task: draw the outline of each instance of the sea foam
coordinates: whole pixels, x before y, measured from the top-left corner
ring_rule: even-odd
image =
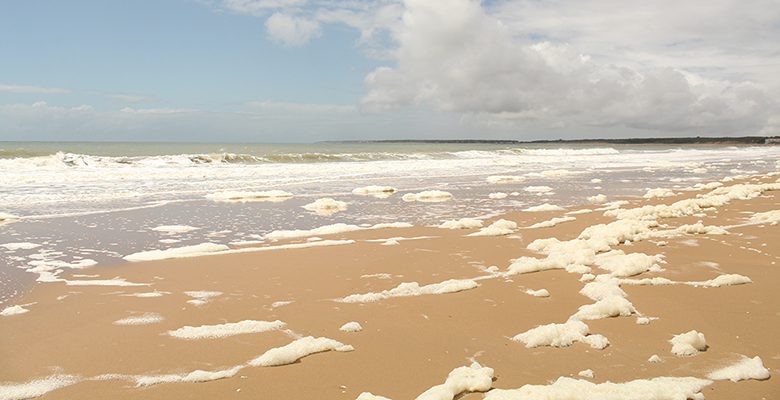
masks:
[[[335,340],[323,337],[317,338],[310,336],[298,339],[285,346],[271,349],[266,352],[262,355],[250,361],[248,365],[257,366],[279,366],[293,363],[303,357],[313,354],[326,351],[336,351],[345,352],[355,350],[352,346],[344,344]]]
[[[229,246],[217,244],[207,242],[196,245],[187,246],[162,250],[157,250],[145,251],[131,254],[122,258],[128,261],[144,261],[159,260],[175,258],[195,257],[218,252],[229,250]]]
[[[15,306],[11,306],[7,307],[0,312],[0,315],[5,316],[16,315],[25,313],[29,311],[30,310],[26,309],[19,305],[13,305]]]
[[[167,334],[175,338],[188,340],[220,338],[241,334],[262,332],[280,329],[287,324],[278,320],[272,322],[251,320],[245,320],[239,322],[214,325],[203,325],[198,327],[186,326],[172,331],[168,331]]]
[[[642,379],[621,383],[606,382],[598,384],[585,380],[566,377],[561,377],[553,383],[548,385],[526,385],[516,389],[493,389],[485,395],[484,400],[520,400],[543,399],[560,399],[583,400],[593,399],[608,400],[680,400],[685,399],[704,400],[704,396],[700,393],[703,388],[712,383],[713,381],[691,377],[658,377],[647,380]]]
[[[753,358],[742,356],[741,360],[735,363],[712,372],[707,375],[707,378],[713,380],[730,380],[735,382],[749,379],[764,380],[770,378],[770,373],[768,369],[764,367],[763,363],[760,357],[757,356]]]
[[[80,379],[76,376],[72,375],[55,374],[44,378],[36,379],[26,383],[18,384],[8,384],[0,385],[0,399],[5,400],[18,400],[29,399],[39,397],[53,390],[77,383]]]
[[[543,346],[562,347],[567,347],[578,341],[588,344],[592,347],[598,349],[606,348],[609,343],[607,339],[601,335],[589,335],[589,326],[580,320],[571,320],[561,324],[552,323],[547,325],[542,325],[515,336],[511,340],[525,343],[526,347],[530,348]]]
[[[147,375],[131,376],[136,382],[137,386],[150,386],[163,383],[173,383],[177,382],[184,383],[190,383],[205,382],[228,378],[235,376],[238,371],[244,366],[236,366],[229,369],[214,371],[196,370],[190,373],[155,375]]]
[[[668,341],[673,345],[671,352],[679,356],[689,356],[694,355],[701,351],[705,350],[707,347],[706,341],[703,333],[693,330],[683,334],[676,335]]]
[[[452,279],[442,282],[421,286],[416,282],[405,282],[392,289],[383,291],[379,293],[356,294],[350,295],[337,301],[348,303],[369,302],[373,302],[383,300],[394,297],[401,297],[416,296],[428,294],[440,294],[453,293],[476,288],[480,285],[474,279]]]

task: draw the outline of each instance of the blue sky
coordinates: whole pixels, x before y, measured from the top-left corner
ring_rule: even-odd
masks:
[[[527,0],[478,2],[467,0],[281,0],[43,1],[0,0],[0,140],[216,141],[307,142],[326,140],[456,138],[515,139],[662,136],[780,135],[780,4],[773,1],[719,1]]]

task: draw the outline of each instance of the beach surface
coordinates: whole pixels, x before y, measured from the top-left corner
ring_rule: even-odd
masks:
[[[52,282],[37,283],[8,304],[0,318],[0,400],[41,397],[45,399],[100,398],[123,399],[226,398],[411,399],[426,396],[433,399],[537,398],[543,394],[626,398],[772,399],[780,397],[777,373],[780,369],[780,302],[776,291],[780,278],[780,173],[765,173],[739,180],[729,179],[692,190],[658,191],[612,203],[519,210],[488,219],[455,221],[450,228],[401,224],[356,226],[332,234],[327,231],[280,231],[262,243],[194,248],[176,253],[138,253],[123,264],[94,267],[51,277]]]

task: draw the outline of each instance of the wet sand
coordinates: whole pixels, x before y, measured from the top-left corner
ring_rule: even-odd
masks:
[[[21,305],[30,312],[0,317],[0,380],[7,390],[46,377],[71,375],[72,384],[44,393],[43,399],[300,398],[355,399],[364,391],[396,400],[413,398],[444,381],[452,370],[476,361],[495,370],[492,388],[513,389],[527,384],[546,385],[562,376],[595,382],[622,382],[666,376],[705,378],[710,372],[738,361],[741,356],[760,357],[773,376],[767,380],[715,381],[700,392],[708,399],[777,398],[780,394],[776,373],[780,368],[780,302],[776,291],[780,278],[780,225],[747,223],[753,213],[780,210],[780,191],[767,191],[755,198],[734,200],[695,216],[659,219],[655,232],[697,223],[725,228],[730,234],[681,234],[670,237],[650,237],[611,249],[662,256],[661,271],[647,271],[630,279],[664,277],[676,282],[703,282],[724,274],[747,276],[753,283],[715,287],[687,285],[619,285],[638,312],[630,315],[584,321],[592,333],[607,337],[610,346],[600,350],[578,341],[567,347],[529,347],[510,338],[541,325],[566,322],[580,307],[595,302],[581,294],[583,275],[559,269],[514,275],[486,272],[492,266],[505,273],[515,257],[546,257],[525,247],[537,239],[573,240],[587,227],[615,222],[602,211],[571,215],[577,219],[548,228],[522,229],[581,208],[599,209],[601,204],[556,211],[534,212],[518,211],[502,216],[522,227],[508,236],[466,237],[477,229],[452,230],[435,227],[386,228],[319,236],[326,240],[355,241],[328,247],[271,250],[130,263],[79,271],[62,277],[69,280],[98,280],[119,277],[144,286],[75,286],[60,282],[38,284],[11,304]],[[330,351],[309,355],[289,365],[262,367],[246,365],[257,356],[304,336],[325,337],[354,347],[354,351]],[[477,279],[479,287],[454,293],[393,297],[373,302],[347,303],[335,300],[351,295],[383,292],[408,281],[422,286],[456,279]],[[285,322],[283,329],[185,341],[166,333],[184,327],[233,323],[246,320]],[[137,385],[133,377],[223,370],[240,366],[233,376],[210,381]],[[693,330],[704,333],[708,348],[694,356],[672,355],[670,338]],[[623,209],[675,202],[709,192],[705,189],[663,198],[631,198]],[[114,322],[133,316],[157,316],[160,321],[136,325],[119,325]],[[192,291],[221,292],[199,305],[190,303]],[[352,320],[361,323],[362,332],[344,332],[338,328]],[[725,183],[775,183],[778,176],[763,176],[752,181]],[[306,237],[263,244],[269,246],[308,242]],[[550,297],[534,297],[527,290],[547,289]],[[391,246],[382,244],[391,237],[409,238]],[[579,371],[593,370],[593,378],[579,377]],[[157,291],[158,297],[126,296]],[[479,400],[484,394],[472,393],[462,398]],[[641,316],[650,317],[649,325],[636,323]],[[653,355],[660,356],[661,363],[647,361]],[[593,274],[609,273],[593,266]]]

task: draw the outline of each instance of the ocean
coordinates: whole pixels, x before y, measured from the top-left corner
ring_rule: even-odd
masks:
[[[308,229],[339,223],[362,225],[391,222],[431,225],[458,218],[484,218],[545,203],[565,207],[596,201],[614,201],[619,196],[641,196],[653,187],[683,190],[728,176],[744,176],[780,168],[780,146],[567,145],[408,143],[327,143],[299,144],[225,143],[126,143],[0,142],[0,306],[10,301],[33,282],[47,274],[125,262],[122,257],[138,252],[207,243],[235,246],[268,244],[265,235],[276,230]],[[343,203],[343,209],[326,212],[304,207],[326,197]],[[428,191],[445,192],[451,196],[413,200],[412,195]],[[357,193],[353,190],[373,186],[394,188],[392,192]],[[262,198],[247,194],[282,190],[286,197]],[[238,192],[238,197],[228,201],[227,192]]]

